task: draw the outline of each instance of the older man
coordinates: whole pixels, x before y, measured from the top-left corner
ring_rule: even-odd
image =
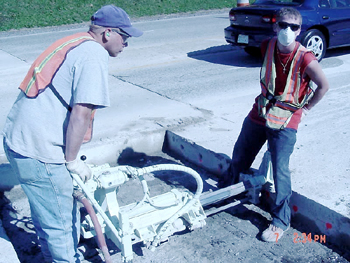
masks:
[[[113,5],[107,5],[98,10],[91,18],[92,23],[88,32],[76,34],[57,41],[41,54],[33,64],[20,86],[21,91],[8,116],[3,131],[5,152],[29,200],[33,222],[39,239],[44,257],[46,262],[79,262],[77,251],[79,220],[79,213],[72,195],[73,191],[73,186],[70,172],[76,173],[85,181],[92,175],[88,166],[77,157],[82,143],[91,139],[93,115],[96,109],[109,106],[108,75],[108,56],[115,57],[127,46],[127,39],[132,36],[137,37],[142,35],[141,31],[133,27],[127,14],[124,10]]]

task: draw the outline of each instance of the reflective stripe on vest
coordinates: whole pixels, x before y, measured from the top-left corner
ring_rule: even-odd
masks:
[[[68,52],[87,40],[94,40],[89,33],[78,33],[73,35],[66,37],[55,42],[48,48],[35,60],[21,84],[19,88],[29,97],[35,97],[47,87],[51,82],[57,71],[60,67],[64,61]]]
[[[294,112],[303,107],[311,97],[313,90],[309,87],[306,93],[299,99],[299,94],[302,77],[300,72],[300,68],[304,58],[304,54],[309,51],[297,42],[297,50],[291,62],[291,64],[283,94],[275,97],[275,89],[276,69],[274,52],[276,47],[277,38],[274,38],[269,41],[261,71],[261,86],[262,92],[258,99],[258,105],[259,115],[265,118],[267,127],[275,129],[282,129],[287,126]],[[269,109],[267,112],[267,106],[271,104]]]
[[[78,33],[73,35],[63,38],[55,42],[48,48],[35,60],[21,84],[19,88],[25,93],[27,97],[35,98],[43,91],[50,86],[53,92],[67,110],[72,111],[71,107],[64,100],[57,91],[51,84],[53,78],[65,60],[68,53],[70,51],[84,42],[92,40],[95,41],[89,33]],[[93,121],[95,113],[93,109],[90,119],[90,123],[83,140],[84,143],[88,142],[92,139],[93,127]]]

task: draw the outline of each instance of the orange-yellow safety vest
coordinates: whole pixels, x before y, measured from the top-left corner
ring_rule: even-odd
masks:
[[[48,87],[49,87],[61,102],[67,109],[69,111],[71,111],[71,107],[64,100],[57,91],[51,84],[53,78],[63,63],[69,51],[70,51],[85,41],[94,40],[92,36],[88,33],[79,33],[63,38],[55,42],[42,53],[32,64],[26,76],[19,87],[26,95],[28,97],[35,98]],[[95,110],[91,113],[91,119],[89,127],[84,137],[84,142],[90,141],[92,137],[93,121]]]
[[[302,75],[300,71],[300,68],[303,61],[304,54],[309,51],[304,47],[298,43],[297,50],[292,60],[284,91],[281,95],[275,95],[275,89],[276,69],[274,52],[276,47],[277,39],[276,37],[269,41],[260,74],[260,80],[262,92],[258,98],[258,104],[259,116],[266,118],[266,126],[273,129],[284,129],[288,124],[292,116],[297,110],[301,108],[310,100],[313,95],[312,82],[310,81],[306,92],[300,96],[299,92],[302,79]],[[271,107],[267,110],[268,105]]]

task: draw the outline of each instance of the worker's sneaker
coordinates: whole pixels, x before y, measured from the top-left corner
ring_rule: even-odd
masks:
[[[280,228],[271,224],[270,224],[268,228],[267,229],[263,231],[261,238],[263,241],[268,242],[275,242],[277,243],[279,239],[283,236],[283,233],[289,229],[289,227],[284,231]]]

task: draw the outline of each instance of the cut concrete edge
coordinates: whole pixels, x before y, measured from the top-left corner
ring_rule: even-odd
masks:
[[[219,177],[227,170],[231,159],[227,155],[223,154],[219,154],[205,148],[199,145],[168,130],[167,130],[165,134],[163,149],[166,152],[175,157],[183,158],[199,167],[203,168],[213,174]]]
[[[184,159],[197,166],[200,167],[213,174],[220,177],[230,164],[230,159],[227,155],[216,153],[201,146],[168,130],[156,133],[148,134],[141,134],[137,136],[116,140],[93,142],[88,145],[83,147],[80,153],[87,156],[89,162],[97,165],[105,163],[109,163],[116,166],[118,158],[125,150],[129,148],[136,152],[141,152],[147,154],[154,154],[162,150],[170,156],[180,159]],[[306,224],[310,227],[310,231],[318,235],[326,235],[326,241],[337,245],[344,248],[349,249],[350,239],[350,219],[304,196],[293,191],[293,194],[290,203],[293,219]],[[7,236],[1,236],[1,240],[5,247],[10,246],[6,251],[13,251],[12,255],[17,256]],[[12,262],[19,262],[14,259]]]
[[[292,219],[306,226],[309,231],[307,234],[312,233],[312,239],[314,240],[315,235],[323,239],[318,242],[325,241],[338,246],[343,249],[350,251],[350,218],[344,216],[329,208],[294,191],[293,192],[290,202],[290,206],[292,211]],[[228,156],[216,153],[197,144],[170,131],[167,131],[165,135],[164,144],[165,151],[171,156],[188,161],[210,172],[219,177],[228,167],[231,160]]]
[[[92,142],[83,146],[78,154],[84,155],[88,158],[86,162],[96,165],[107,163],[111,165],[116,165],[120,155],[126,156],[128,153],[127,149],[130,149],[134,152],[140,152],[148,154],[152,154],[161,151],[164,140],[165,134],[165,130],[160,130],[154,133],[142,134],[134,134],[133,136],[123,137],[117,137],[112,139],[95,142]]]
[[[292,216],[293,220],[300,222],[304,224],[304,228],[308,230],[306,234],[312,233],[313,231],[314,235],[323,236],[324,243],[328,242],[336,245],[346,250],[350,253],[350,218],[347,217],[325,206],[298,193],[293,191],[293,193],[290,201],[290,205],[292,212]],[[312,236],[313,241],[315,236]],[[321,240],[317,241],[321,243]]]

